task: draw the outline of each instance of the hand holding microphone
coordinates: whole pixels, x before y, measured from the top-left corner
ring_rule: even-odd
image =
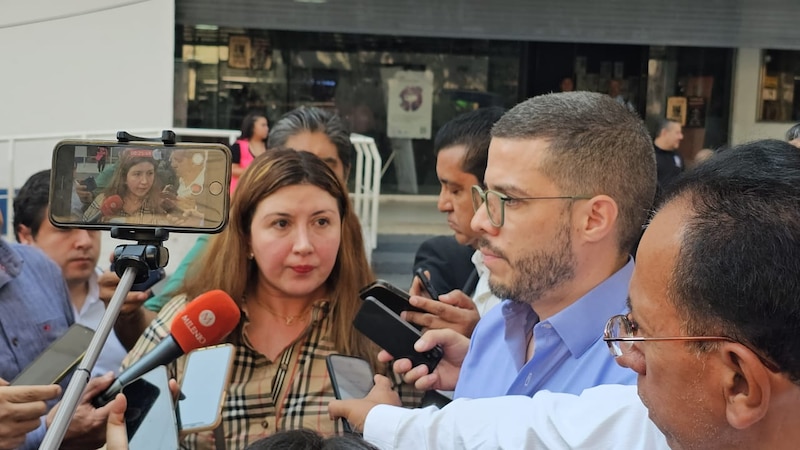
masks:
[[[184,354],[198,348],[217,344],[238,325],[240,318],[240,309],[228,294],[220,290],[214,290],[200,295],[192,301],[174,318],[170,328],[170,334],[148,353],[121,373],[109,388],[93,399],[92,404],[98,408],[112,401],[124,386],[134,381],[157,366],[168,364]]]
[[[96,223],[100,221],[105,217],[109,217],[117,215],[122,210],[123,204],[122,198],[118,195],[113,195],[104,199],[99,211],[88,218],[87,223]]]

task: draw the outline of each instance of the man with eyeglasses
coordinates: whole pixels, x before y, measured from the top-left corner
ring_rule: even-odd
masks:
[[[644,234],[637,255],[637,265],[630,284],[629,314],[613,316],[606,324],[604,339],[620,364],[638,373],[638,389],[626,386],[605,385],[585,390],[580,396],[541,392],[530,398],[517,396],[455,401],[443,409],[410,410],[375,404],[397,402],[387,394],[386,379],[381,378],[365,400],[331,403],[331,414],[344,416],[359,429],[366,420],[365,437],[383,448],[447,448],[740,449],[795,449],[800,438],[800,348],[800,300],[797,274],[800,270],[800,152],[785,142],[767,139],[727,149],[678,179],[669,191]],[[491,418],[481,425],[466,420],[476,414]],[[373,417],[392,418],[389,422],[374,422]]]
[[[627,288],[634,265],[629,253],[640,234],[655,194],[656,170],[651,141],[642,121],[605,95],[583,92],[568,92],[535,97],[512,108],[493,127],[485,179],[486,188],[472,187],[475,212],[471,226],[478,234],[478,245],[490,274],[489,285],[495,295],[506,300],[482,317],[470,341],[449,330],[428,330],[417,347],[420,352],[441,344],[445,357],[431,375],[425,366],[411,367],[410,360],[395,361],[394,370],[421,389],[455,389],[454,398],[475,398],[519,394],[529,396],[542,389],[575,393],[602,383],[633,384],[635,377],[615,364],[600,338],[607,317],[625,311]]]

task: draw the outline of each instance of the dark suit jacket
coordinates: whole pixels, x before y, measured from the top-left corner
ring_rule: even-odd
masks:
[[[453,236],[436,236],[425,241],[420,245],[415,255],[414,270],[421,267],[430,273],[431,282],[438,293],[443,294],[459,288],[471,297],[478,279],[476,270],[470,258],[476,249],[458,243]]]

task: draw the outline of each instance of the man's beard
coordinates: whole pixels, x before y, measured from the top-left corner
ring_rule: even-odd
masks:
[[[545,249],[536,250],[522,256],[516,261],[507,260],[511,266],[512,275],[510,285],[494,282],[489,277],[489,286],[492,293],[500,299],[509,299],[516,302],[532,305],[559,286],[573,279],[575,275],[576,260],[572,250],[571,239],[568,225],[563,225],[551,246]]]

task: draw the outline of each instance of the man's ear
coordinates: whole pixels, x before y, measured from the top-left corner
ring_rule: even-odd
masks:
[[[18,241],[22,244],[31,245],[35,245],[35,239],[33,235],[32,230],[28,227],[24,225],[20,224],[17,229],[17,233]]]
[[[766,368],[756,354],[739,343],[724,343],[720,349],[723,364],[722,385],[726,403],[726,418],[731,427],[738,429],[745,429],[759,422],[768,412],[772,393],[772,377],[776,375]]]
[[[618,207],[615,201],[610,197],[606,195],[598,195],[586,201],[579,209],[581,220],[579,224],[579,229],[585,240],[589,242],[596,242],[601,240],[614,231],[618,216]]]

